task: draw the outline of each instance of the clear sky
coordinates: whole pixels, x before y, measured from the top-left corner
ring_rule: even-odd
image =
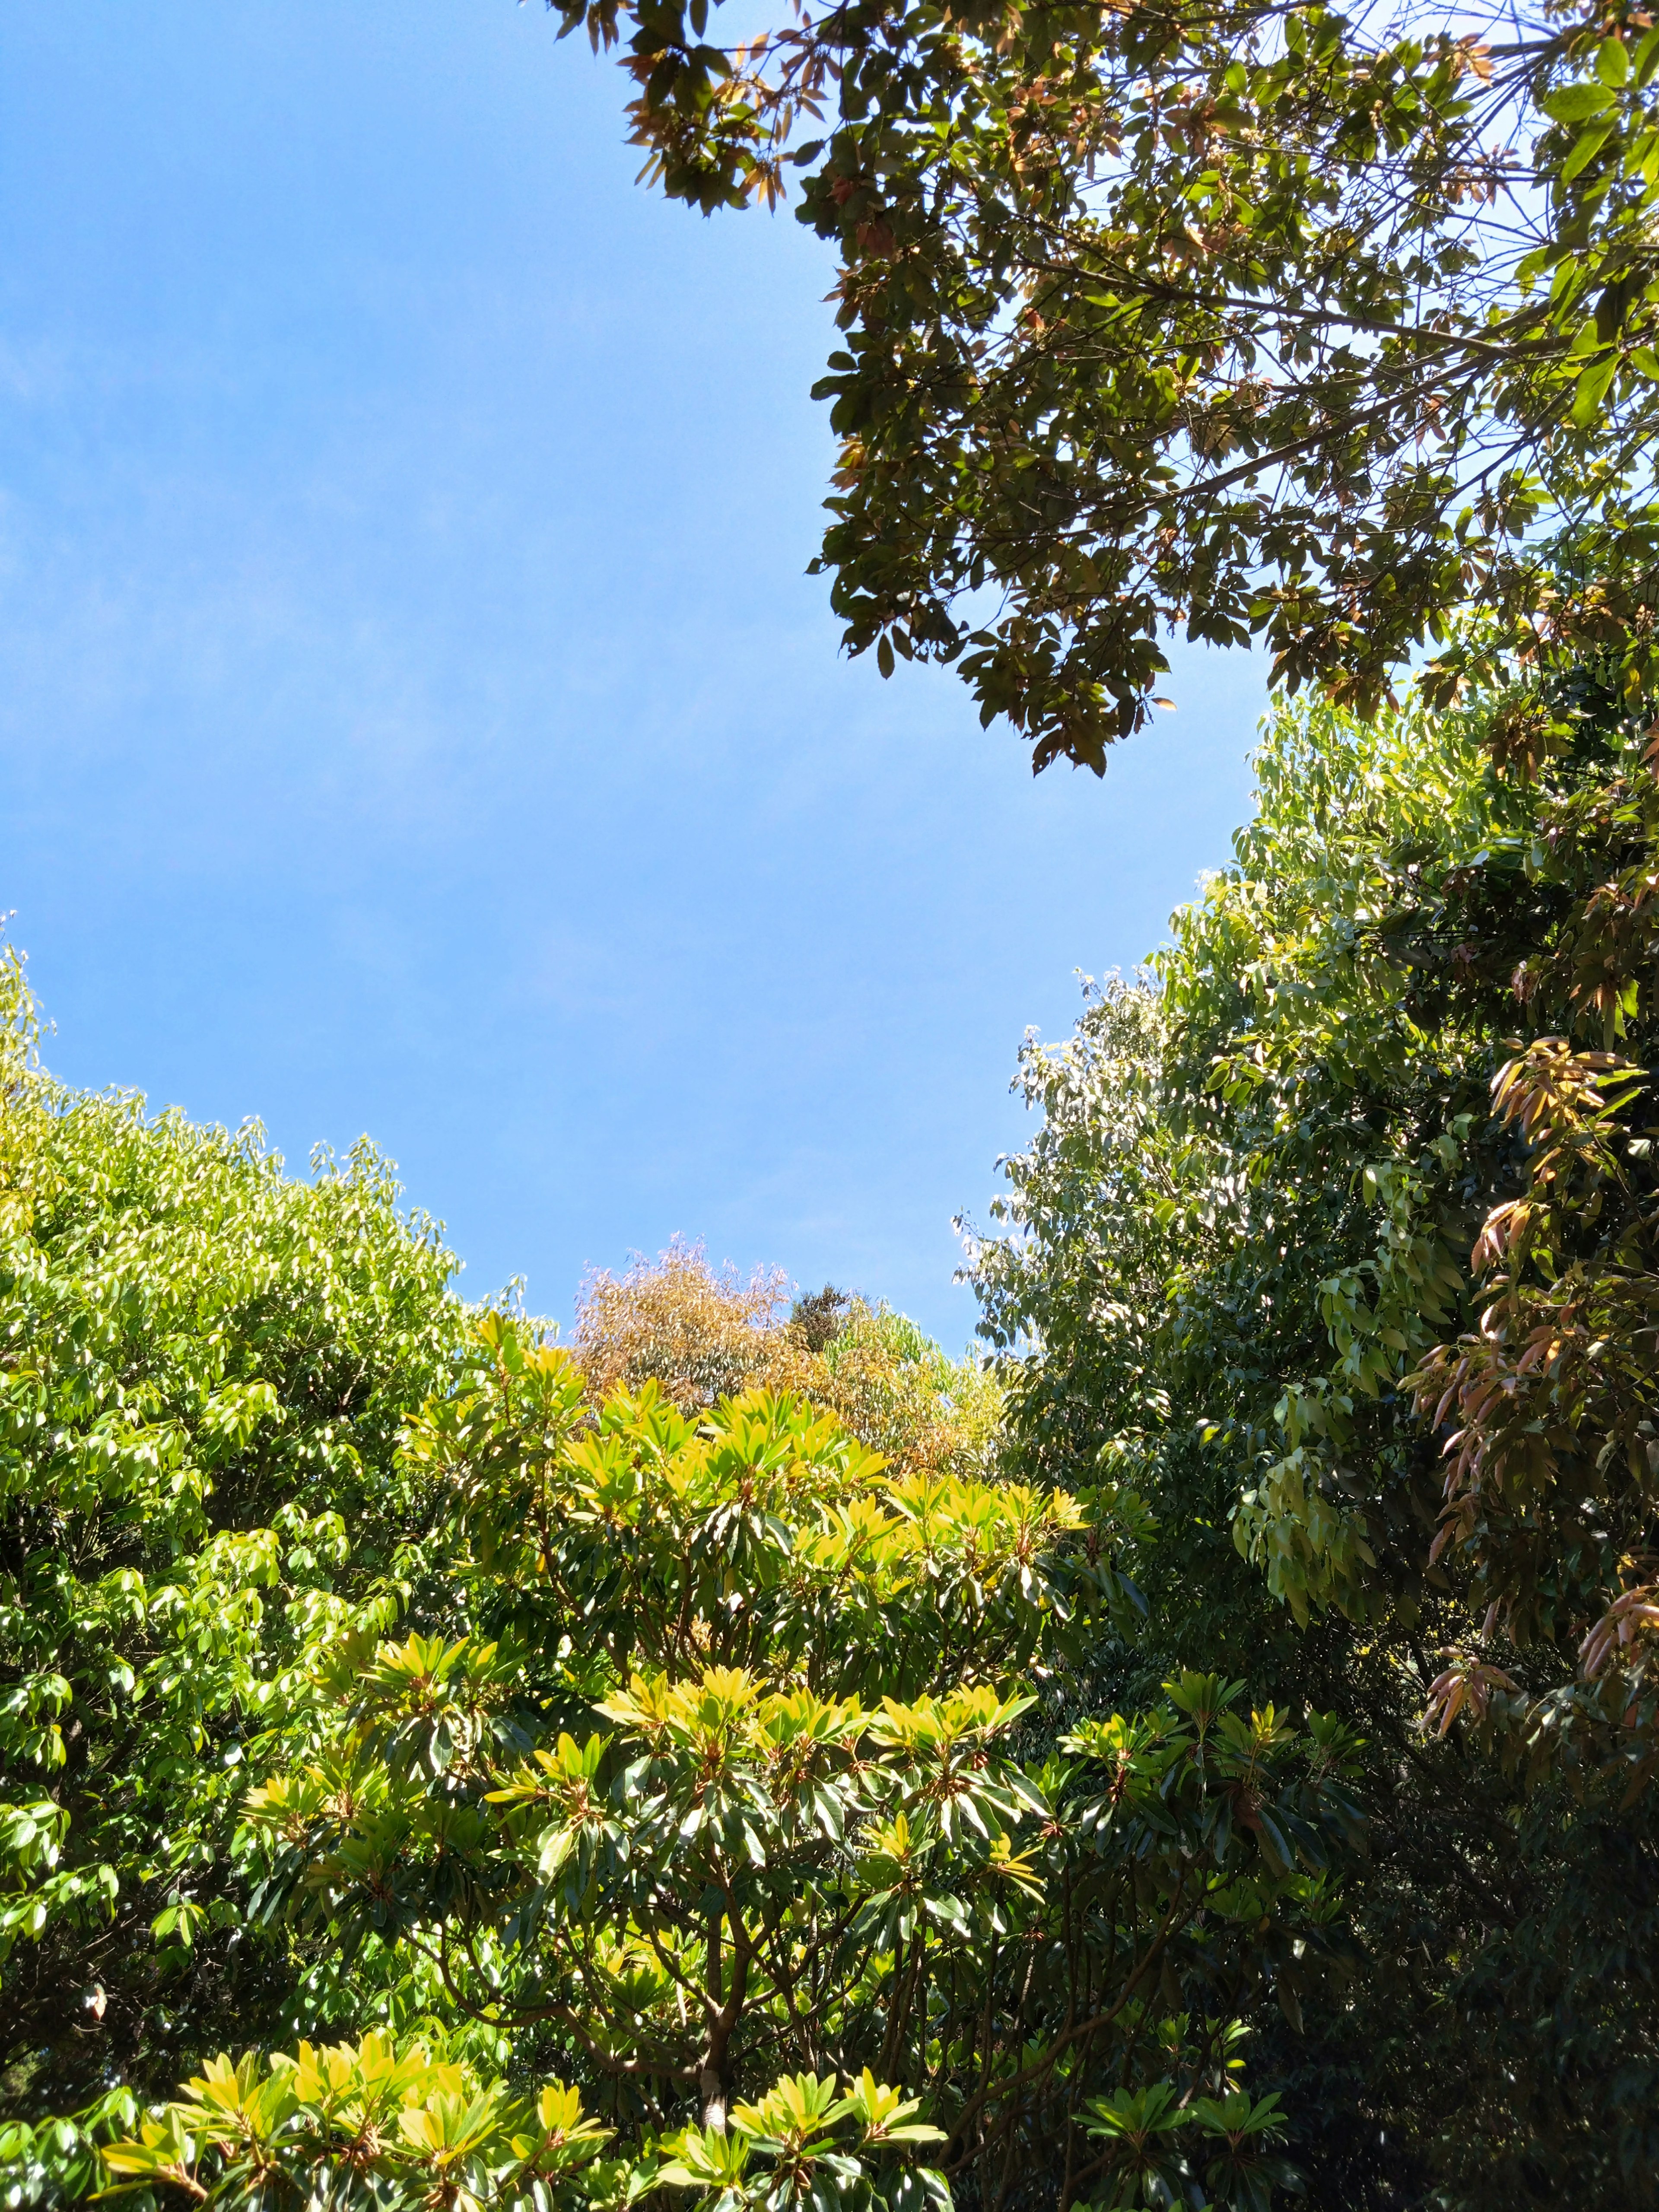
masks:
[[[475,1295],[522,1273],[537,1310],[565,1316],[582,1269],[700,1236],[713,1256],[885,1295],[958,1349],[972,1329],[950,1218],[983,1210],[1023,1117],[1006,1089],[1023,1029],[1063,1032],[1077,1007],[1074,970],[1133,965],[1245,813],[1261,676],[1249,657],[1177,656],[1175,715],[1119,753],[1103,782],[1058,768],[1036,781],[1006,727],[985,732],[954,677],[840,659],[823,580],[810,580],[830,439],[807,391],[829,347],[828,258],[790,216],[701,219],[635,189],[617,76],[534,5],[477,0],[8,0],[0,20],[0,890],[57,1028],[49,1060],[75,1082],[124,1085],[228,1125],[257,1114],[292,1163],[367,1130],[398,1159],[410,1200],[445,1218]]]

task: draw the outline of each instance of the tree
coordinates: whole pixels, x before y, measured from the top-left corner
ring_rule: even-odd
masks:
[[[1021,1080],[1045,1117],[973,1262],[989,1335],[1001,1347],[1018,1470],[1072,1485],[1097,1468],[1143,1492],[1162,1532],[1143,1574],[1153,1624],[1146,1649],[1100,1660],[1117,1696],[1197,1647],[1283,1705],[1330,1699],[1370,1743],[1358,1794],[1370,1818],[1371,1865],[1351,1891],[1356,1934],[1370,1957],[1340,2012],[1309,2013],[1310,2043],[1263,2054],[1303,2125],[1291,2147],[1322,2203],[1494,2205],[1537,2190],[1607,2204],[1650,2202],[1658,2062],[1638,1964],[1659,1923],[1659,1822],[1652,1799],[1651,1629],[1645,1583],[1659,1495],[1644,1444],[1652,1417],[1650,1085],[1638,1077],[1655,1024],[1646,902],[1656,808],[1645,731],[1621,708],[1616,659],[1601,668],[1504,670],[1468,709],[1352,720],[1328,708],[1281,717],[1259,759],[1260,812],[1147,979],[1096,993],[1068,1045],[1027,1047]],[[1511,1101],[1565,1072],[1575,1090],[1524,1120]],[[1537,1224],[1518,1265],[1516,1211]]]
[[[1162,2167],[1206,2174],[1218,2202],[1270,2177],[1273,2109],[1243,2095],[1230,2027],[1242,1990],[1265,1978],[1294,1988],[1340,1909],[1326,1872],[1353,1820],[1342,1783],[1352,1750],[1340,1723],[1239,1708],[1239,1686],[1188,1672],[1142,1717],[1079,1715],[1065,1700],[1104,1617],[1133,1601],[1106,1553],[1133,1500],[1086,1509],[1060,1492],[896,1473],[800,1401],[762,1392],[722,1402],[695,1427],[653,1388],[610,1397],[593,1427],[572,1359],[493,1316],[480,1324],[469,1373],[412,1426],[407,1455],[447,1503],[433,1553],[453,1579],[443,1629],[392,1644],[357,1631],[320,1641],[308,1665],[323,1693],[283,1765],[247,1801],[245,1834],[258,1918],[335,1946],[423,1961],[437,2008],[505,2039],[520,2069],[556,2059],[592,2093],[648,2189],[667,2133],[675,2169],[710,2187],[741,2178],[728,2122],[781,2071],[804,2098],[871,2076],[922,2099],[942,2132],[939,2172],[988,2205],[1101,2185],[1131,2203],[1144,2181],[1134,2098],[1182,2101]]]
[[[1213,643],[1266,639],[1276,682],[1315,681],[1361,709],[1376,705],[1404,660],[1470,602],[1500,610],[1510,632],[1622,633],[1636,683],[1650,672],[1656,319],[1653,222],[1659,172],[1659,33],[1633,8],[1562,4],[1474,15],[1419,3],[1384,17],[1261,0],[1035,7],[859,0],[777,16],[735,48],[712,42],[707,0],[552,0],[565,31],[623,46],[635,138],[665,191],[703,210],[780,196],[797,170],[800,216],[838,249],[838,347],[819,386],[842,443],[822,556],[850,650],[957,662],[987,720],[1005,714],[1031,743],[1036,768],[1063,757],[1101,772],[1109,743],[1146,720],[1170,628]],[[1538,552],[1538,530],[1566,523],[1591,552],[1571,576]],[[1461,678],[1455,652],[1436,678],[1443,697]]]
[[[0,2078],[9,2112],[63,2111],[113,2082],[159,2090],[216,2034],[277,2027],[307,1961],[249,1954],[228,1851],[247,1778],[243,1762],[301,1643],[340,1611],[395,1619],[408,1499],[392,1478],[405,1410],[441,1380],[462,1326],[449,1257],[429,1222],[401,1215],[388,1165],[365,1144],[343,1165],[321,1156],[310,1183],[287,1178],[252,1126],[232,1136],[169,1114],[151,1119],[137,1097],[76,1092],[52,1081],[35,1062],[38,1020],[17,953],[0,965]]]
[[[576,1353],[505,1312],[462,1310],[432,1225],[405,1218],[374,1155],[296,1182],[258,1143],[58,1086],[34,1064],[35,1014],[15,958],[7,972],[5,1339],[4,1886],[7,2046],[0,2183],[13,2207],[76,2202],[103,2184],[161,2201],[618,2207],[688,2191],[721,2208],[1040,2201],[1265,2203],[1285,2175],[1277,2101],[1247,2090],[1237,2022],[1252,1992],[1307,1989],[1341,1942],[1340,1874],[1357,1836],[1343,1725],[1251,1704],[1240,1683],[1187,1668],[1127,1712],[1092,1695],[1102,1628],[1139,1613],[1126,1560],[1148,1534],[1132,1492],[1007,1482],[989,1462],[996,1391],[889,1312],[855,1304],[818,1348],[772,1309],[729,1326],[750,1294],[688,1258],[588,1299]],[[689,1386],[684,1316],[696,1306],[720,1357],[789,1363],[852,1407],[848,1424],[786,1389],[600,1386],[605,1359],[666,1364]]]
[[[639,1261],[620,1278],[596,1270],[582,1285],[572,1347],[594,1405],[620,1384],[634,1389],[654,1381],[683,1412],[702,1412],[721,1397],[757,1386],[796,1393],[835,1413],[855,1437],[905,1471],[984,1474],[994,1459],[1000,1420],[1000,1392],[982,1363],[970,1356],[953,1362],[906,1316],[832,1288],[791,1302],[782,1270],[759,1268],[745,1283],[730,1268],[716,1273],[700,1248],[676,1243],[653,1264]]]
[[[842,1331],[854,1302],[854,1295],[827,1283],[817,1293],[803,1293],[793,1301],[790,1313],[791,1324],[799,1332],[810,1351],[823,1351]]]
[[[1329,709],[1282,724],[1261,757],[1262,811],[1237,841],[1241,863],[1182,917],[1149,999],[1114,992],[1097,1015],[1127,1097],[1114,1115],[1125,1163],[1103,1183],[1098,1142],[1079,1164],[1096,1182],[1085,1264],[1123,1282],[1133,1255],[1164,1279],[1111,1310],[1140,1353],[1130,1370],[1117,1343],[1103,1351],[1118,1373],[1200,1377],[1211,1449],[1229,1469],[1234,1538],[1297,1617],[1334,1604],[1360,1621],[1414,1612],[1456,1571],[1480,1632],[1533,1652],[1538,1693],[1511,1711],[1534,1759],[1613,1758],[1644,1784],[1655,1743],[1644,1580],[1659,1492],[1648,1460],[1654,1279],[1645,1041],[1655,1020],[1650,916],[1659,811],[1645,730],[1595,670],[1510,684],[1450,718],[1419,709],[1366,726]],[[1022,1255],[1011,1245],[981,1260],[995,1330],[1005,1341],[1022,1311]],[[1474,1662],[1436,1689],[1436,1710],[1480,1711],[1521,1693]],[[1029,1081],[1055,1106],[1067,1097],[1059,1064],[1034,1051]],[[1073,1225],[1082,1206],[1069,1188],[1058,1201]]]

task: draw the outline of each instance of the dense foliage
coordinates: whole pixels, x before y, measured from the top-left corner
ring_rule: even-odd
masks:
[[[1022,1079],[1045,1117],[975,1264],[990,1331],[1006,1352],[1018,1464],[1062,1482],[1106,1468],[1144,1491],[1164,1532],[1146,1571],[1150,1644],[1120,1661],[1127,1686],[1197,1649],[1283,1703],[1332,1702],[1366,1735],[1371,1864],[1349,1893],[1367,1967],[1293,2057],[1301,2154],[1331,2204],[1510,2202],[1517,2191],[1600,2203],[1650,2203],[1659,2166],[1659,2048],[1652,2032],[1649,1960],[1659,1923],[1659,1832],[1653,1808],[1656,1472],[1650,1058],[1656,1021],[1649,908],[1659,801],[1642,731],[1594,669],[1515,679],[1463,713],[1354,722],[1328,708],[1279,723],[1260,758],[1261,812],[1149,978],[1095,992],[1069,1045],[1027,1044]]]
[[[3,2185],[14,2205],[79,2198],[100,2182],[159,2199],[613,2205],[688,2191],[725,2205],[1152,2200],[1170,2193],[1263,2208],[1285,2167],[1278,2100],[1246,2085],[1241,2017],[1267,1993],[1291,2012],[1343,1945],[1340,1869],[1357,1840],[1352,1736],[1340,1721],[1252,1703],[1243,1682],[1183,1667],[1128,1711],[1102,1705],[1097,1656],[1145,1605],[1120,1562],[1147,1533],[1132,1489],[1016,1482],[992,1463],[1000,1394],[972,1364],[946,1361],[901,1317],[832,1292],[795,1317],[683,1250],[586,1291],[573,1351],[507,1311],[462,1309],[432,1226],[406,1218],[372,1153],[296,1182],[258,1144],[58,1086],[34,1065],[34,1012],[13,959],[5,1100],[7,1495]]]
[[[1322,1871],[1352,1826],[1341,1726],[1238,1707],[1238,1687],[1191,1672],[1141,1719],[1079,1714],[1075,1697],[1103,1621],[1133,1601],[1104,1553],[1116,1534],[1108,1505],[1040,1489],[888,1471],[831,1419],[767,1392],[724,1401],[695,1428],[653,1389],[608,1398],[593,1426],[569,1357],[489,1320],[461,1387],[426,1410],[407,1449],[444,1487],[455,1637],[325,1650],[316,1742],[247,1801],[263,1914],[290,1911],[347,1945],[404,1943],[432,1964],[449,2000],[588,2080],[646,2187],[672,2130],[671,2157],[715,2184],[734,2105],[780,2072],[798,2081],[872,2079],[925,2095],[942,2174],[988,2203],[1021,2202],[1135,2170],[1137,2114],[1183,2100],[1184,2125],[1267,2133],[1273,2116],[1233,2088],[1231,2032],[1242,1990],[1298,1972],[1334,1911]],[[1171,2170],[1188,2153],[1173,2140],[1157,2154]]]
[[[869,0],[767,13],[717,45],[707,0],[551,0],[565,28],[623,45],[635,137],[665,191],[703,209],[778,195],[798,169],[800,216],[837,248],[839,348],[820,386],[842,442],[823,556],[851,649],[957,661],[986,718],[1006,714],[1043,763],[1060,756],[1101,770],[1107,744],[1145,720],[1170,626],[1212,642],[1266,637],[1278,677],[1374,705],[1403,659],[1470,600],[1502,610],[1513,635],[1644,605],[1654,557],[1655,193],[1659,188],[1659,32],[1635,9],[1552,0],[1530,9],[1352,10],[1278,0],[1176,0],[1048,6]],[[1526,533],[1549,514],[1589,531],[1594,556],[1574,580],[1540,560]]]
[[[256,1743],[303,1644],[337,1617],[397,1613],[406,1499],[388,1480],[405,1410],[441,1379],[459,1322],[448,1259],[428,1224],[401,1218],[386,1167],[367,1146],[304,1183],[287,1177],[253,1127],[230,1137],[169,1115],[150,1121],[135,1097],[67,1091],[33,1066],[34,1015],[15,954],[0,970],[6,1018],[0,1125],[0,2064],[8,2102],[70,2107],[118,2081],[160,2087],[216,2035],[275,2029],[288,1983],[247,1957],[229,1848]]]
[[[756,1387],[791,1391],[832,1411],[866,1444],[908,1472],[983,1473],[989,1466],[1000,1423],[1000,1397],[993,1376],[974,1359],[951,1360],[907,1317],[832,1287],[792,1303],[783,1272],[762,1268],[745,1282],[729,1269],[717,1274],[699,1249],[676,1243],[653,1264],[639,1261],[619,1279],[596,1270],[581,1288],[574,1344],[592,1401],[600,1401],[610,1389],[654,1381],[684,1412],[701,1411],[720,1397]]]

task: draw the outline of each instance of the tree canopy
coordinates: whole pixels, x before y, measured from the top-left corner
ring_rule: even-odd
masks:
[[[970,1263],[993,1359],[952,1361],[882,1305],[716,1272],[690,1247],[586,1285],[568,1346],[507,1304],[463,1305],[442,1244],[368,1150],[295,1180],[260,1145],[51,1080],[17,962],[5,968],[3,1693],[4,2185],[18,2212],[112,2186],[165,2201],[665,2208],[1224,2205],[1505,2208],[1520,2194],[1636,2208],[1652,2202],[1659,2069],[1645,1976],[1659,1925],[1659,1453],[1653,1442],[1656,775],[1621,651],[1534,657],[1469,634],[1466,699],[1358,716],[1327,702],[1287,708],[1264,741],[1256,816],[1146,976],[1094,989],[1071,1042],[1025,1047],[1021,1081],[1042,1118]]]
[[[988,1328],[1005,1359],[1016,1468],[1073,1484],[1086,1467],[1134,1481],[1164,1531],[1149,1562],[1147,1641],[1119,1662],[1123,1688],[1198,1649],[1279,1700],[1330,1699],[1370,1745],[1358,1796],[1370,1817],[1370,1860],[1348,1890],[1356,1938],[1369,1957],[1339,2030],[1329,2014],[1299,2054],[1302,2107],[1343,2113],[1338,2135],[1298,2149],[1333,2203],[1498,2203],[1518,2191],[1615,2204],[1652,2201],[1659,2069],[1640,1964],[1659,1924],[1653,1580],[1659,1509],[1654,1437],[1651,896],[1656,799],[1647,729],[1626,713],[1617,656],[1537,682],[1519,671],[1455,714],[1413,709],[1363,722],[1328,706],[1280,717],[1259,757],[1260,811],[1147,977],[1097,989],[1069,1043],[1027,1046],[1021,1079],[1044,1118],[973,1261]],[[1415,1941],[1423,1966],[1396,1979]]]
[[[684,1249],[587,1291],[574,1350],[504,1308],[464,1309],[434,1226],[401,1214],[386,1168],[368,1151],[296,1181],[259,1144],[57,1085],[33,1063],[34,1012],[14,957],[4,1103],[7,1474],[3,1528],[4,2185],[18,2207],[126,2190],[148,2201],[621,2207],[688,2191],[713,2206],[1000,2204],[1180,2193],[1260,2208],[1285,2174],[1280,2101],[1244,2081],[1246,2016],[1266,1999],[1294,2012],[1343,1954],[1341,1871],[1358,1844],[1352,1734],[1338,1717],[1254,1700],[1244,1679],[1178,1667],[1132,1710],[1102,1701],[1097,1653],[1145,1609],[1133,1568],[1152,1529],[1132,1486],[1017,1481],[994,1462],[999,1394],[974,1366],[946,1361],[902,1318],[848,1298],[813,1329]],[[817,1380],[827,1411],[779,1379]]]
[[[563,28],[621,48],[648,176],[703,211],[798,192],[798,215],[836,247],[838,347],[819,386],[841,443],[822,555],[851,651],[956,662],[988,720],[1008,716],[1042,767],[1060,757],[1101,771],[1107,745],[1146,720],[1172,629],[1203,641],[1266,644],[1276,681],[1369,709],[1422,645],[1442,648],[1437,696],[1451,696],[1462,674],[1454,615],[1473,605],[1500,611],[1512,638],[1623,635],[1632,685],[1653,672],[1643,610],[1653,568],[1659,31],[1626,5],[1468,11],[1413,3],[1390,14],[1260,0],[1085,6],[859,0],[765,16],[723,46],[708,0],[550,0]],[[1540,535],[1566,530],[1577,550],[1567,564],[1540,551]]]
[[[15,952],[0,967],[6,1050],[0,1096],[0,2065],[14,2094],[47,2082],[60,2109],[121,2076],[172,2068],[214,2033],[275,2027],[281,1999],[230,1941],[240,1919],[228,1847],[247,1782],[245,1752],[306,1638],[346,1610],[395,1618],[405,1501],[389,1483],[407,1406],[441,1381],[459,1324],[450,1259],[428,1222],[401,1217],[386,1165],[366,1146],[343,1164],[319,1156],[312,1182],[288,1178],[253,1127],[230,1136],[169,1114],[152,1121],[132,1096],[74,1092],[33,1064],[38,1023]]]

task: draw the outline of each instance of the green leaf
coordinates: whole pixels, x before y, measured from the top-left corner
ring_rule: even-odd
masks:
[[[1576,381],[1571,414],[1575,426],[1584,428],[1594,421],[1619,367],[1619,357],[1610,350],[1605,358],[1596,362],[1579,376]]]
[[[1601,114],[1614,104],[1614,94],[1602,82],[1580,82],[1555,90],[1543,96],[1538,103],[1545,113],[1559,123],[1579,123]]]
[[[1613,134],[1615,125],[1609,120],[1593,124],[1579,136],[1559,173],[1562,183],[1570,182],[1582,173]]]

